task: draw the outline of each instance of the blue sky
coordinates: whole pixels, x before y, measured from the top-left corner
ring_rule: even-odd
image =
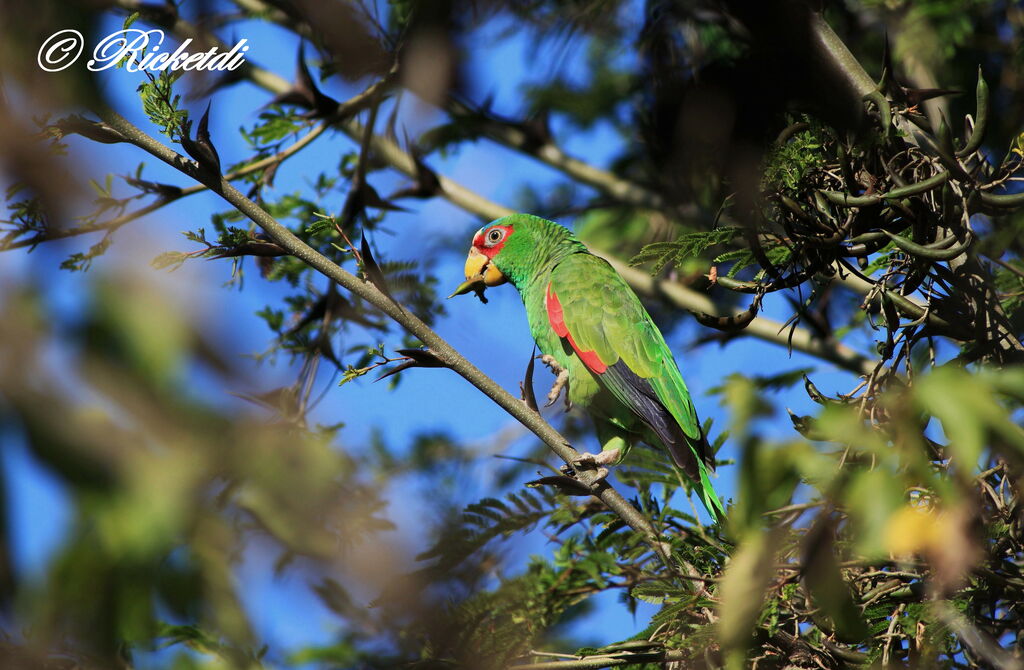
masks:
[[[284,295],[282,287],[261,280],[250,265],[244,292],[220,286],[229,278],[229,262],[191,262],[173,274],[150,269],[147,262],[162,251],[194,248],[178,233],[203,226],[211,212],[226,208],[215,196],[205,193],[183,200],[119,232],[113,247],[85,277],[57,270],[62,258],[96,240],[74,240],[27,252],[4,253],[0,261],[0,301],[5,282],[32,274],[46,278],[48,299],[55,312],[73,318],[82,308],[88,280],[118,268],[158,283],[182,309],[196,310],[198,320],[214,339],[228,339],[228,351],[258,352],[268,347],[271,335],[254,312]],[[393,391],[366,378],[337,389],[324,374],[319,388],[331,387],[313,417],[325,423],[347,420],[340,448],[360,449],[378,430],[391,445],[405,444],[413,434],[438,429],[463,440],[487,444],[491,436],[518,425],[480,393],[448,370],[413,370]],[[717,433],[726,423],[717,399],[705,394],[731,372],[769,374],[801,367],[816,367],[815,381],[824,392],[848,391],[855,383],[851,374],[834,371],[815,360],[751,338],[690,349],[691,343],[705,331],[686,317],[678,328],[666,333],[702,416],[714,418]],[[506,388],[515,392],[532,348],[520,300],[513,288],[491,290],[487,306],[469,297],[447,301],[448,316],[436,324],[438,333]],[[493,96],[495,110],[512,118],[523,113],[522,86],[560,73],[580,78],[585,54],[558,42],[538,44],[522,36],[498,39],[506,25],[500,20],[488,25],[468,44],[472,91]],[[29,574],[38,574],[61,541],[68,519],[67,500],[55,480],[33,462],[15,434],[0,432],[9,477],[16,564]],[[255,546],[239,572],[248,596],[259,631],[271,646],[330,641],[337,623],[297,577],[273,578],[270,566],[275,557]],[[430,255],[442,289],[461,282],[463,257],[479,221],[443,200],[403,202],[413,211],[389,215],[386,228],[392,233],[373,237],[381,258],[395,260]],[[431,167],[497,202],[514,207],[524,185],[550,189],[562,179],[554,170],[483,140],[447,157],[430,157]],[[270,95],[246,83],[215,94],[210,129],[224,165],[243,158],[246,147],[236,130],[254,123],[257,105],[269,101]],[[140,160],[146,160],[146,178],[186,185],[182,177],[128,146],[93,145],[71,139],[72,158],[88,161],[98,173],[128,174]],[[249,59],[291,78],[297,47],[292,35],[264,23],[246,22],[233,26],[233,34],[250,40]],[[274,189],[278,193],[300,188],[323,166],[332,166],[353,144],[341,134],[321,139],[280,169]],[[567,152],[603,167],[622,149],[621,140],[609,126],[599,124],[585,133],[570,133],[557,117],[552,128]],[[651,609],[643,605],[635,622],[615,601],[616,593],[605,596],[588,633],[597,644],[615,641],[644,626]],[[114,70],[102,77],[124,114],[149,132],[134,92],[141,76]],[[466,503],[493,492],[493,476],[499,463],[485,446],[464,485]],[[298,369],[282,358],[276,365],[255,366],[251,372],[265,390],[290,383]],[[391,509],[401,538],[422,539],[423,518],[397,504]],[[406,105],[401,118],[413,135],[443,118],[421,105]],[[242,403],[208,380],[196,378],[196,391],[221,406],[234,408]],[[542,541],[508,542],[512,566],[544,548]],[[370,177],[378,191],[386,194],[407,180],[384,170]],[[782,405],[807,414],[810,402],[800,390],[782,395]],[[732,494],[735,468],[724,467],[715,485],[726,498]],[[781,297],[768,297],[766,315],[785,320],[788,306]],[[787,418],[779,416],[765,427],[775,437],[794,436]],[[523,454],[532,443],[529,437],[512,442],[512,455]],[[339,100],[360,89],[327,88]],[[550,383],[546,371],[537,370],[538,391]],[[353,343],[361,340],[357,331],[339,337]],[[389,349],[401,345],[397,336],[385,339]],[[396,504],[409,492],[392,491]],[[197,102],[189,106],[199,114],[206,104]],[[55,361],[61,359],[60,344],[55,343]],[[722,456],[736,456],[728,443]],[[329,203],[336,213],[342,202]],[[111,19],[111,31],[121,23]]]

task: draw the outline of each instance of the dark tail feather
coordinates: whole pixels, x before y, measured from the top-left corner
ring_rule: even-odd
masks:
[[[698,462],[690,445],[690,441],[678,426],[674,424],[674,418],[672,422],[664,433],[652,425],[652,428],[665,445],[675,464],[692,480],[699,480],[700,469]],[[701,434],[701,443],[694,445],[698,454],[703,454],[705,449],[709,449],[706,440]]]
[[[699,424],[697,429],[700,430],[699,439],[694,440],[685,435],[670,415],[669,431],[673,434],[669,436],[656,432],[665,444],[676,465],[686,473],[692,479],[696,480],[699,476],[700,468],[698,464],[698,458],[710,472],[715,472],[715,459],[710,445]]]
[[[659,400],[649,381],[638,376],[621,360],[607,368],[606,374],[616,378],[626,390],[632,402],[631,407],[664,445],[676,466],[686,474],[713,519],[718,520],[724,511],[707,475],[714,470],[714,455],[699,423],[697,427],[699,434],[697,439],[692,439],[685,434],[675,418]]]

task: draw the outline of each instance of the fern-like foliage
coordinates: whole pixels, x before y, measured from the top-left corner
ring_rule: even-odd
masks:
[[[416,557],[420,561],[437,560],[430,570],[450,570],[495,539],[507,537],[516,532],[529,530],[545,519],[551,517],[558,508],[557,498],[546,490],[526,490],[509,493],[504,500],[485,498],[466,507],[461,516],[460,522],[445,528],[433,546]]]
[[[635,267],[652,261],[651,274],[655,275],[659,273],[668,265],[674,263],[678,264],[687,259],[701,255],[707,250],[712,247],[730,242],[742,233],[741,229],[734,227],[722,227],[707,231],[697,231],[685,233],[672,242],[657,242],[647,245],[628,262]]]

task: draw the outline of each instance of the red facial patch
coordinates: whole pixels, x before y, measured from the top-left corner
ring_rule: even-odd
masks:
[[[473,239],[472,245],[478,249],[482,254],[489,258],[493,258],[503,247],[505,243],[513,233],[515,229],[510,225],[496,225],[488,227],[485,231],[481,231],[476,234]],[[501,239],[495,243],[488,242],[488,236],[495,230],[500,230],[504,233]]]
[[[572,348],[584,363],[586,367],[596,374],[603,374],[608,367],[600,359],[595,350],[582,351],[575,342],[565,323],[562,307],[556,295],[549,284],[545,296],[545,303],[550,325],[558,336],[566,338]]]

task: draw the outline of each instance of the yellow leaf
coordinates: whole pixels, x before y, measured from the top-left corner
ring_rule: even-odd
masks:
[[[885,548],[893,555],[903,557],[920,553],[932,547],[935,542],[940,539],[939,532],[938,515],[933,510],[921,507],[905,506],[891,516],[885,528],[884,537]]]

